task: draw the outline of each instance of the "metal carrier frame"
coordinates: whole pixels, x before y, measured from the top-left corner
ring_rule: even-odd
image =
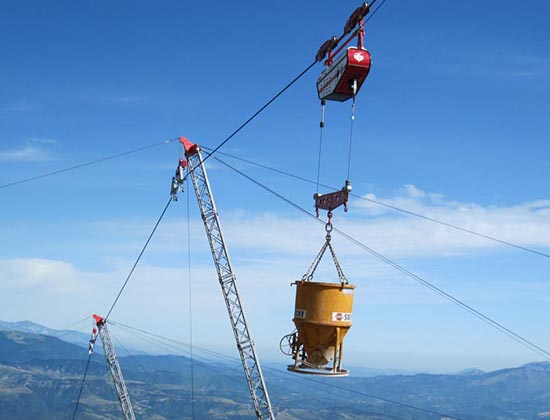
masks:
[[[125,420],[135,420],[135,417],[129,394],[123,377],[118,360],[110,335],[108,331],[107,324],[104,319],[98,317],[99,319],[96,324],[98,328],[98,334],[101,339],[105,356],[120,404],[121,409]]]
[[[294,360],[294,364],[287,366],[287,370],[298,373],[322,376],[348,376],[348,370],[341,368],[342,364],[343,342],[340,342],[340,329],[336,328],[335,351],[332,367],[323,367],[308,363],[303,345],[296,330],[282,337],[279,344],[281,352],[286,355],[291,356]],[[324,244],[312,263],[308,270],[302,277],[301,282],[309,282],[313,280],[313,276],[327,249],[329,249],[342,287],[349,284],[349,283],[341,267],[331,243],[331,233],[333,229],[332,220],[332,210],[345,202],[343,201],[323,208],[329,208],[328,220],[325,226],[326,235]],[[301,281],[297,282],[292,284],[297,284]]]
[[[180,141],[185,147],[189,170],[201,213],[224,298],[250,392],[253,402],[256,415],[258,419],[274,419],[273,412],[261,368],[247,324],[244,312],[238,292],[235,277],[223,235],[218,214],[216,208],[199,147],[185,139],[181,137]]]

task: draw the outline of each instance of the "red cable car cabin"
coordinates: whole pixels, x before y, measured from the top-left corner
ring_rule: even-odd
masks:
[[[322,72],[318,79],[317,84],[318,95],[321,100],[331,100],[343,102],[353,97],[359,90],[366,78],[370,70],[371,64],[371,58],[370,54],[366,49],[358,47],[349,47],[338,59]],[[354,89],[354,81],[356,84]]]

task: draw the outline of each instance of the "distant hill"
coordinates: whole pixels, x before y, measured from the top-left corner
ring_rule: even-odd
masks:
[[[0,331],[0,419],[71,419],[88,356],[87,350],[54,337],[14,331]],[[138,355],[129,357],[120,357],[120,363],[138,418],[171,419],[189,417],[191,412],[190,398],[191,394],[190,360],[184,357],[171,355],[163,356]],[[223,364],[211,365],[197,360],[194,364],[195,378],[196,411],[202,413],[196,419],[227,418],[228,413],[238,413],[237,418],[254,418],[243,374]],[[97,353],[92,356],[77,418],[84,419],[120,419],[121,414],[103,355]]]
[[[39,360],[62,359],[83,359],[87,357],[87,352],[82,347],[63,341],[58,338],[45,335],[41,335],[17,331],[0,331],[0,361],[11,362],[26,362],[37,359]]]
[[[320,378],[288,373],[282,365],[278,369],[265,366],[264,371],[272,403],[278,420],[302,419],[385,419],[404,418],[427,419],[442,418],[429,411],[464,419],[550,419],[550,362],[542,362],[486,373],[475,369],[454,375],[389,375],[372,377]],[[0,419],[71,419],[87,358],[86,349],[49,336],[13,331],[0,331]],[[172,355],[158,356],[139,355],[119,358],[137,417],[145,419],[170,419],[191,418],[191,360],[185,357]],[[249,393],[239,361],[207,359],[198,352],[193,364],[194,377],[195,419],[254,419]],[[103,355],[93,354],[77,418],[119,419],[120,412]],[[428,411],[413,410],[407,405],[418,407]]]
[[[56,330],[30,321],[8,322],[0,320],[0,330],[17,331],[35,334],[40,334],[59,338],[64,341],[78,345],[82,347],[86,347],[89,339],[89,334],[85,334],[81,332],[70,330]]]

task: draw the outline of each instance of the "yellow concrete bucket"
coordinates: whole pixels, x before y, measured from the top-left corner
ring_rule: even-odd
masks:
[[[300,373],[334,376],[347,376],[349,371],[342,369],[343,342],[344,338],[351,326],[353,299],[355,286],[350,284],[332,283],[323,283],[300,280],[292,284],[296,286],[295,312],[293,320],[297,331],[290,340],[295,364],[288,366],[288,370]],[[333,367],[324,367],[331,362]]]

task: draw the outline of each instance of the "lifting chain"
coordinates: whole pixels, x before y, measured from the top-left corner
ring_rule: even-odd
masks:
[[[332,217],[332,213],[330,210],[328,213],[328,219],[325,228],[326,234],[325,238],[325,242],[317,256],[315,258],[307,272],[302,276],[302,281],[311,281],[316,270],[327,248],[329,249],[335,266],[338,274],[339,279],[342,284],[348,284],[348,281],[340,265],[333,248],[330,242],[331,240],[331,233],[333,229],[333,226],[331,222]]]

